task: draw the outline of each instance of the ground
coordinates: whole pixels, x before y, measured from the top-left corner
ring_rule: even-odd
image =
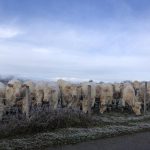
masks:
[[[138,132],[142,132],[144,131],[148,133],[142,133],[144,137],[144,134],[148,137],[150,132],[150,113],[147,113],[144,117],[143,115],[138,117],[133,114],[123,113],[113,112],[115,113],[110,112],[112,113],[106,113],[103,115],[93,115],[92,117],[95,122],[97,122],[95,126],[87,128],[77,127],[79,128],[70,128],[58,129],[54,131],[51,131],[36,133],[28,135],[18,135],[11,137],[4,138],[0,138],[0,148],[1,150],[14,149],[28,149],[26,150],[35,149],[49,149],[53,147],[54,146],[63,145],[74,144],[82,142],[111,137],[130,134]],[[120,142],[123,142],[123,136],[122,138],[121,136],[120,140],[122,139]],[[145,148],[148,148],[147,147],[145,143]],[[107,142],[107,138],[106,140],[103,142]],[[73,148],[77,148],[75,147],[73,146]],[[126,141],[129,142],[130,144],[130,141]],[[109,138],[108,141],[110,140]],[[89,144],[91,143],[90,141]]]
[[[145,132],[141,133],[136,133],[128,135],[121,136],[110,138],[106,138],[98,140],[97,140],[86,142],[81,143],[73,145],[61,146],[53,147],[45,149],[48,150],[82,150],[101,150],[149,150],[150,148],[150,132]]]

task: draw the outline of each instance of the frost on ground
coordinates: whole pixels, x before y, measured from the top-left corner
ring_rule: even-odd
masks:
[[[96,126],[88,128],[71,128],[59,129],[51,132],[37,133],[32,135],[18,136],[5,139],[0,139],[0,149],[6,149],[4,150],[11,149],[41,149],[52,146],[53,145],[68,144],[72,144],[84,141],[97,139],[99,138],[110,137],[118,135],[128,134],[141,131],[146,131],[150,130],[150,114],[146,114],[148,115],[138,117],[132,116],[117,116],[113,115],[105,116],[94,116],[94,120],[98,122],[104,122],[105,126],[98,126],[98,123]]]

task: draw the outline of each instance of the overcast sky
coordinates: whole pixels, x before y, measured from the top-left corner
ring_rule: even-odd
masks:
[[[134,80],[150,80],[150,0],[0,0],[0,75],[15,75],[29,78],[42,79],[55,79],[62,78],[72,80],[87,80],[92,79],[96,81],[111,81]]]

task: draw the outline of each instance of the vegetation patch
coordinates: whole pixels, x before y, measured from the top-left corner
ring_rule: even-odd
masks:
[[[28,121],[23,115],[18,118],[10,115],[10,117],[5,121],[1,122],[0,127],[0,139],[3,138],[21,135],[32,134],[40,132],[51,131],[53,131],[57,129],[73,127],[83,127],[85,128],[95,126],[96,123],[90,118],[85,114],[79,111],[68,110],[62,109],[64,110],[54,111],[44,111],[40,110],[33,113],[32,112],[32,116]]]
[[[9,121],[3,121],[0,125],[0,149],[4,150],[11,149],[18,149],[22,150],[33,149],[44,149],[51,146],[56,146],[64,144],[74,144],[80,142],[97,139],[102,138],[110,137],[120,135],[128,134],[136,132],[145,131],[150,131],[150,114],[143,116],[135,117],[137,116],[124,114],[119,115],[118,112],[113,114],[107,113],[103,115],[99,115],[93,114],[92,117],[88,117],[88,115],[83,113],[79,111],[61,109],[57,111],[44,111],[38,110],[40,111],[33,112],[32,117],[27,121],[23,115],[18,118],[10,116]]]

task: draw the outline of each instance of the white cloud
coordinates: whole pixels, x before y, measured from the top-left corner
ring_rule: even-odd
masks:
[[[3,38],[7,37],[5,41],[0,41],[0,66],[2,74],[17,74],[28,77],[51,79],[57,79],[60,77],[66,79],[75,81],[78,80],[87,80],[91,79],[99,81],[118,81],[132,79],[137,79],[141,80],[148,79],[148,74],[150,74],[150,68],[147,64],[149,63],[150,57],[149,47],[150,39],[150,29],[147,25],[146,26],[147,22],[142,24],[142,28],[139,22],[136,27],[131,25],[117,24],[112,24],[106,27],[100,25],[99,28],[92,28],[82,27],[67,25],[62,26],[43,23],[40,27],[34,23],[30,26],[24,29],[26,33],[20,35],[18,39],[7,40],[8,37],[14,37],[20,34],[18,30],[11,34],[5,35],[5,37],[3,33]]]
[[[0,38],[4,38],[5,39],[14,37],[20,34],[22,32],[14,28],[6,27],[1,27],[0,25]]]

